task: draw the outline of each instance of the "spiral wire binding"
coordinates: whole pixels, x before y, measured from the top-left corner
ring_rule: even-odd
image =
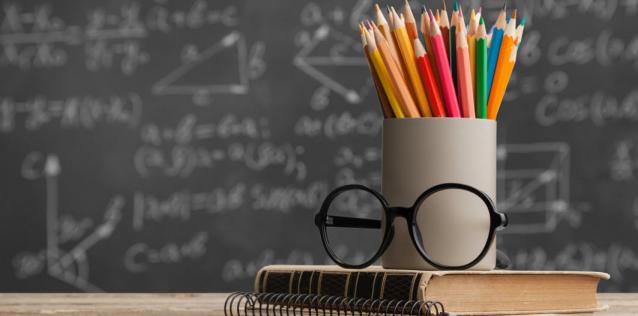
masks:
[[[350,298],[346,297],[308,294],[264,293],[234,292],[227,297],[224,304],[224,316],[348,316],[379,315],[393,315],[446,316],[451,314],[445,312],[443,304],[437,301],[405,300],[395,300],[360,298]]]

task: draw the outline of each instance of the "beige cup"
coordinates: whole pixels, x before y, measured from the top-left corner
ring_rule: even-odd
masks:
[[[416,119],[385,119],[383,125],[382,193],[391,206],[411,206],[420,194],[434,185],[449,182],[454,182],[472,186],[486,193],[492,200],[496,202],[496,137],[497,125],[495,120],[442,118],[420,118]],[[427,253],[438,262],[448,265],[462,265],[472,260],[485,244],[486,230],[489,230],[489,218],[477,210],[485,208],[478,198],[473,198],[467,193],[456,189],[436,195],[428,205],[442,211],[435,212],[435,216],[417,216],[422,239],[428,246]],[[382,264],[384,268],[429,270],[436,270],[422,258],[414,247],[404,218],[395,218],[393,239],[382,257]],[[485,257],[470,269],[475,270],[490,270],[495,268],[495,238]],[[448,229],[451,223],[463,222],[464,230]]]

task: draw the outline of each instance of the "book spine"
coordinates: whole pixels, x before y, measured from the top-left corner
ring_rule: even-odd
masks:
[[[313,294],[320,295],[378,299],[403,300],[413,300],[424,299],[419,296],[419,288],[422,282],[423,274],[416,272],[403,272],[399,273],[393,272],[326,271],[316,270],[295,270],[285,271],[264,269],[259,272],[256,278],[255,293]]]

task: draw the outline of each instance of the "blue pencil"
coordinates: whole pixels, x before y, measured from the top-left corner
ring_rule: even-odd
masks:
[[[502,10],[498,17],[496,22],[495,27],[492,32],[492,36],[490,46],[488,50],[488,61],[487,82],[488,94],[491,89],[494,73],[495,72],[501,46],[502,39],[504,35],[504,30],[506,23],[506,14],[505,10]],[[489,100],[489,94],[488,97]]]

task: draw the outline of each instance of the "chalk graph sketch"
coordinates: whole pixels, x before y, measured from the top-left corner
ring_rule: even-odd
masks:
[[[191,95],[195,97],[199,95],[224,94],[246,94],[249,87],[247,52],[246,43],[242,34],[237,31],[232,31],[226,35],[213,45],[199,53],[192,59],[183,63],[154,84],[151,91],[157,95]],[[199,76],[187,82],[189,76],[201,71],[203,69],[207,70],[207,76]],[[233,73],[222,73],[219,69],[231,69]],[[233,63],[235,67],[225,67]]]
[[[16,276],[20,278],[26,278],[43,272],[51,277],[74,287],[81,291],[88,292],[102,292],[102,289],[89,282],[90,268],[88,253],[93,246],[112,235],[121,218],[125,199],[119,195],[112,198],[105,210],[103,222],[87,233],[83,234],[81,238],[69,248],[67,240],[61,240],[62,232],[61,219],[59,210],[58,181],[61,171],[58,157],[54,155],[48,155],[44,164],[43,176],[45,180],[46,198],[45,212],[46,216],[46,249],[35,253],[25,251],[15,256],[13,262]]]
[[[533,143],[529,144],[505,144],[499,145],[497,153],[499,167],[498,174],[498,208],[505,211],[512,217],[510,225],[502,232],[512,234],[549,233],[554,231],[559,223],[564,220],[569,222],[572,226],[576,226],[580,223],[581,211],[582,206],[576,208],[570,197],[570,148],[568,143]]]
[[[339,95],[350,103],[360,103],[369,90],[370,82],[366,72],[367,62],[362,54],[360,44],[351,37],[340,32],[327,24],[323,24],[316,29],[310,38],[293,59],[293,64],[303,72],[317,81],[326,89]],[[349,79],[357,72],[363,76],[357,76],[355,81]]]

